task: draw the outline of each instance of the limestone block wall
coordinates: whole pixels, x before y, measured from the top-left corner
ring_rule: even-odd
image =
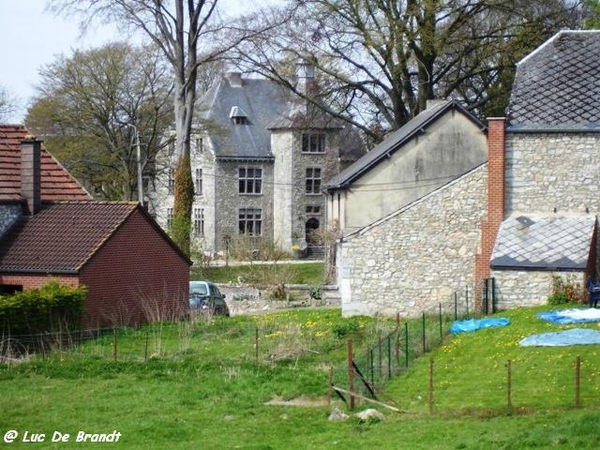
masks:
[[[474,283],[475,256],[479,250],[481,239],[481,224],[486,212],[487,180],[487,164],[483,164],[460,178],[444,186],[376,223],[349,236],[341,242],[338,260],[338,277],[342,299],[342,310],[344,315],[383,313],[389,315],[399,313],[403,317],[415,317],[424,312],[435,312],[441,302],[444,309],[454,308],[452,293]]]
[[[563,212],[567,211],[583,213],[588,209],[592,211],[600,211],[600,154],[598,150],[600,143],[600,136],[596,133],[508,133],[506,137],[506,216],[516,211],[523,212],[558,211]]]
[[[496,307],[499,309],[510,309],[520,307],[528,307],[545,305],[549,296],[552,291],[552,280],[553,276],[557,276],[566,281],[578,283],[583,287],[585,282],[583,272],[563,272],[533,271],[493,270],[490,275],[495,278],[496,284]]]

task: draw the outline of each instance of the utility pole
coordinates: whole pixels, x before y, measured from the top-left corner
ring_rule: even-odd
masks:
[[[141,151],[140,146],[139,135],[137,127],[132,124],[128,125],[133,128],[135,137],[136,152],[137,166],[137,177],[138,197],[139,203],[144,207],[143,184],[142,170]]]

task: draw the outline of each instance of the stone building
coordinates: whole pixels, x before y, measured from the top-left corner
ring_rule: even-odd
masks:
[[[380,144],[329,182],[326,186],[329,219],[338,222],[342,233],[337,252],[338,283],[341,293],[343,314],[401,313],[407,316],[438,306],[439,302],[450,302],[452,291],[474,281],[474,259],[480,244],[480,223],[485,215],[485,191],[487,180],[485,126],[458,103],[453,101],[431,103],[428,109],[388,137]]]
[[[489,149],[490,191],[488,219],[484,233],[488,239],[483,246],[483,263],[479,268],[483,277],[490,275],[496,280],[498,306],[502,308],[546,303],[554,276],[584,285],[588,276],[597,277],[596,245],[597,215],[600,209],[600,31],[562,31],[518,63],[515,81],[506,119],[490,120]]]
[[[272,241],[284,250],[291,251],[293,239],[310,240],[310,232],[325,226],[325,203],[321,186],[339,171],[360,145],[351,138],[340,122],[331,118],[271,80],[243,78],[240,73],[226,73],[198,102],[197,111],[199,118],[198,132],[192,140],[192,155],[191,160],[195,189],[192,219],[192,231],[196,245],[208,254],[223,253],[227,242],[244,237],[250,237],[255,245],[257,239]],[[165,153],[159,156],[158,163],[164,170],[155,182],[150,197],[150,210],[164,229],[168,229],[173,211],[173,183],[177,155]],[[298,90],[306,91],[317,88],[313,66],[298,64]]]
[[[495,280],[496,306],[500,309],[545,304],[555,276],[584,286],[589,276],[598,278],[598,216],[600,205],[600,31],[562,31],[518,63],[515,81],[506,118],[489,118],[486,130],[478,125],[471,130],[472,141],[443,137],[444,114],[430,122],[435,113],[417,118],[395,137],[399,151],[389,141],[375,153],[364,157],[328,185],[329,216],[342,224],[343,235],[338,244],[338,278],[344,314],[402,313],[406,317],[434,310],[465,284],[472,287],[476,299],[482,296],[484,280]],[[462,173],[444,173],[450,162],[440,156],[452,142],[456,142],[454,156],[473,151],[480,164],[464,165]],[[423,170],[439,174],[439,182],[425,192],[418,189]],[[433,142],[427,159],[419,159],[419,142]],[[362,205],[365,209],[365,219],[357,214]],[[408,142],[416,138],[412,155]],[[477,124],[471,117],[466,123]]]

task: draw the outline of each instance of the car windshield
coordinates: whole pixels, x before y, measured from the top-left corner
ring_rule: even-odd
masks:
[[[205,284],[195,284],[190,286],[190,295],[196,294],[197,295],[206,295],[208,294],[207,287]]]

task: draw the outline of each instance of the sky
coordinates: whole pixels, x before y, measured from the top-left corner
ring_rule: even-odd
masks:
[[[55,61],[61,55],[70,56],[76,48],[83,50],[100,46],[105,43],[119,39],[119,34],[115,26],[89,28],[82,37],[79,28],[78,17],[68,18],[57,16],[50,12],[45,11],[47,0],[0,0],[0,42],[2,46],[2,62],[0,66],[0,86],[18,100],[18,111],[8,118],[7,122],[19,124],[23,122],[28,105],[36,92],[35,87],[39,82],[39,72],[40,68]],[[277,3],[279,0],[249,0],[241,2],[237,0],[219,0],[230,13],[248,11],[266,3]]]
[[[74,49],[85,49],[99,46],[119,37],[114,27],[100,27],[87,31],[83,37],[80,36],[77,18],[68,20],[45,11],[46,0],[0,0],[0,41],[2,45],[2,62],[0,66],[0,86],[9,92],[11,96],[16,97],[19,103],[18,111],[7,119],[11,123],[22,123],[26,112],[26,108],[35,92],[35,87],[39,80],[39,69],[44,65],[54,62],[59,55],[70,55]]]

